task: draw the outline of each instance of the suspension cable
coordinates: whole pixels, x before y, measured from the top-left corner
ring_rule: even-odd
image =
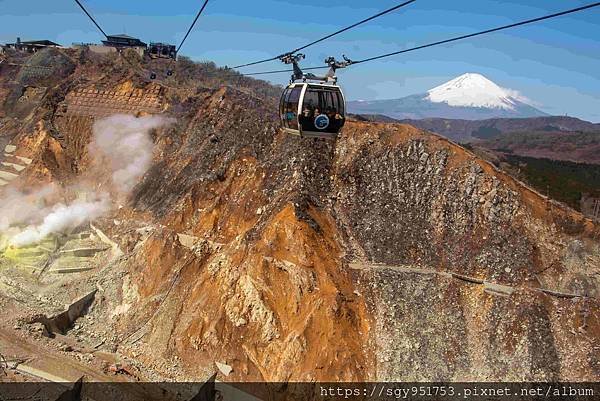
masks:
[[[179,51],[185,42],[187,38],[191,32],[197,21],[204,10],[209,0],[205,0],[203,4],[192,23],[182,41],[176,51],[179,52]]]
[[[344,28],[320,38],[284,54],[292,54],[323,41],[360,25],[379,17],[389,13],[412,3],[417,0],[409,0],[383,11],[376,14]],[[239,68],[258,64],[279,59],[281,56],[277,56],[266,59],[248,63],[232,67],[233,68]]]
[[[564,11],[523,21],[486,30],[470,34],[460,36],[412,48],[389,53],[360,60],[355,61],[354,64],[362,63],[388,57],[395,55],[430,47],[443,44],[465,39],[473,37],[503,30],[549,19],[568,14],[599,6],[600,2],[596,2],[587,5]]]
[[[575,8],[531,19],[526,20],[511,24],[473,33],[431,43],[394,52],[384,54],[360,60],[355,61],[351,64],[356,64],[363,63],[396,55],[452,42],[507,29],[540,21],[553,18],[564,15],[573,13],[600,6],[600,2],[596,2],[590,4]],[[249,76],[270,74],[286,72],[293,72],[289,69],[287,70],[282,70],[259,72],[244,74]],[[309,67],[302,70],[322,69],[329,68],[327,67]]]
[[[243,74],[241,75],[248,76],[261,75],[278,73],[282,73],[287,72],[285,73],[293,72],[293,70],[289,69],[285,70],[278,70],[272,71],[258,72]],[[314,67],[302,68],[302,71],[311,70],[329,69],[330,67],[326,66],[323,66],[319,67]]]
[[[105,32],[96,21],[92,16],[85,8],[80,2],[79,0],[74,0],[83,11],[89,18],[103,35],[104,35],[105,38],[108,38],[108,36]]]

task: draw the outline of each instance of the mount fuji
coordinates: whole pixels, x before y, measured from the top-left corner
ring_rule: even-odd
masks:
[[[527,103],[528,101],[513,90],[501,87],[482,75],[475,73],[468,73],[460,76],[430,90],[423,94],[417,94],[398,99],[366,101],[354,101],[348,102],[348,112],[356,114],[376,114],[383,115],[397,119],[414,119],[437,118],[476,120],[494,118],[521,118],[546,116],[548,115]]]

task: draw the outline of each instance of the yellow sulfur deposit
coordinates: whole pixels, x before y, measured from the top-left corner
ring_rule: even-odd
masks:
[[[9,244],[10,237],[3,235],[0,238],[0,249],[2,253],[2,257],[7,260],[12,262],[15,266],[24,268],[33,272],[44,267],[48,262],[52,254],[58,249],[58,241],[56,237],[50,236],[43,240],[41,243],[34,245],[22,247],[15,247]]]
[[[51,235],[47,237],[40,243],[33,245],[18,247],[10,244],[10,240],[18,231],[8,233],[0,234],[0,260],[3,260],[2,266],[12,266],[22,268],[33,273],[38,273],[43,270],[49,273],[74,273],[89,270],[96,266],[103,257],[105,251],[111,248],[90,232],[85,232],[69,235]]]

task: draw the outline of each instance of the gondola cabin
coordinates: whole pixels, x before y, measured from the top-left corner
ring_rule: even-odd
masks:
[[[176,46],[174,45],[162,43],[150,43],[148,49],[148,53],[151,58],[163,58],[177,60],[177,53]]]
[[[304,137],[335,139],[341,130],[345,122],[345,103],[343,94],[339,86],[328,82],[312,83],[300,81],[291,83],[283,92],[280,102],[280,116],[283,129],[287,133]]]

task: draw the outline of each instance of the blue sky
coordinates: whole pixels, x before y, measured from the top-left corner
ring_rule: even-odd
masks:
[[[501,86],[517,90],[539,108],[550,114],[567,114],[600,123],[600,7],[584,12],[460,42],[418,51],[352,67],[337,74],[348,99],[379,99],[396,98],[425,91],[465,72],[481,73]],[[197,60],[211,60],[220,65],[233,65],[277,55],[401,2],[397,0],[366,1],[357,0],[210,0],[205,12],[181,52]],[[305,50],[305,66],[319,66],[327,55],[342,56],[359,59],[586,4],[592,0],[417,0],[415,3]],[[202,0],[81,0],[108,33],[127,33],[147,41],[179,42],[201,4]],[[66,45],[76,42],[98,42],[101,36],[72,0],[0,0],[0,42],[14,41],[17,35],[24,40],[47,38]],[[242,73],[282,68],[281,64],[272,62],[241,69]],[[287,83],[288,73],[263,77],[275,83]]]

